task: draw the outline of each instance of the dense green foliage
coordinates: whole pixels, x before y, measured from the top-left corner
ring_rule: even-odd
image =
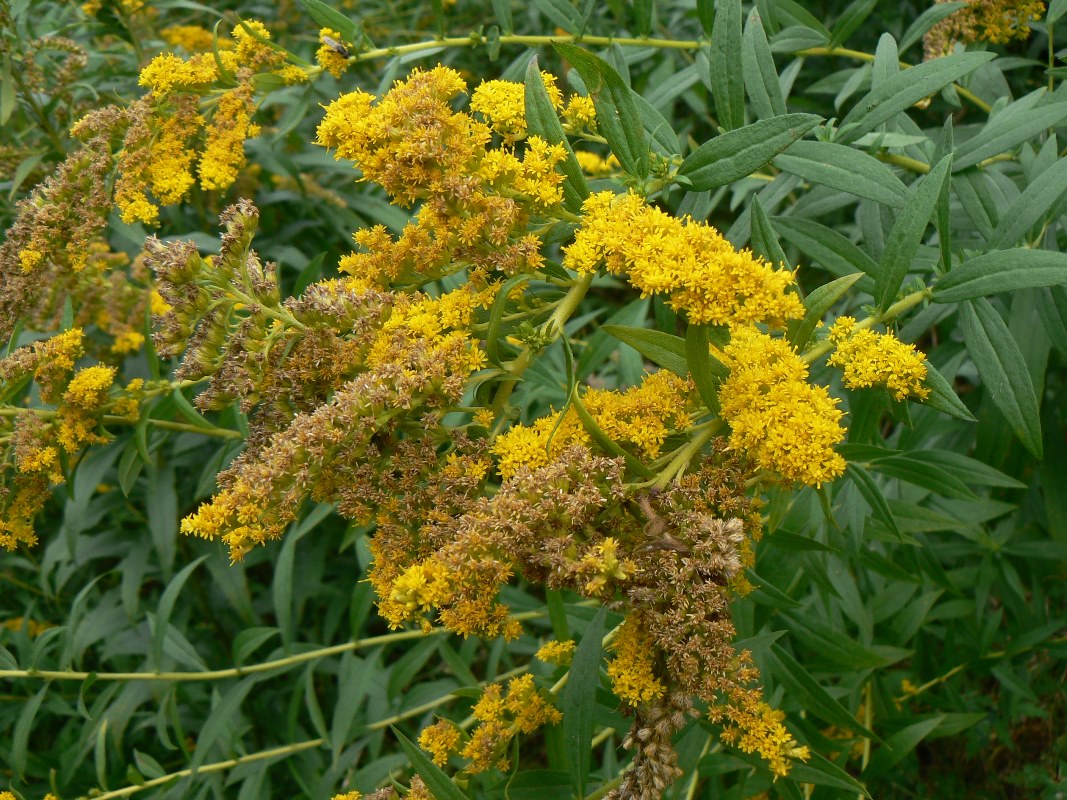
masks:
[[[789,330],[794,343],[824,338],[823,316],[876,317],[927,355],[932,396],[925,404],[895,400],[886,389],[845,389],[840,372],[816,360],[811,379],[831,387],[847,414],[846,474],[820,487],[776,486],[764,492],[764,532],[746,576],[756,589],[731,604],[738,649],[751,649],[767,698],[811,755],[778,780],[759,757],[722,744],[719,724],[695,718],[674,738],[683,775],[664,795],[671,798],[1059,797],[1067,787],[1067,580],[1067,161],[1059,146],[1067,132],[1067,99],[1052,20],[1067,9],[1057,1],[1023,41],[960,43],[958,53],[923,62],[923,33],[958,4],[843,2],[570,2],[225,2],[108,0],[87,11],[68,3],[0,0],[0,229],[15,223],[16,206],[75,149],[68,128],[89,110],[142,96],[137,76],[154,55],[174,49],[160,37],[167,26],[261,20],[279,45],[313,63],[321,28],[343,25],[353,60],[345,74],[290,86],[263,84],[246,167],[228,193],[194,189],[186,202],[160,209],[158,237],[194,240],[202,253],[218,253],[218,213],[243,196],[260,208],[255,250],[276,263],[283,298],[333,274],[355,231],[377,224],[399,233],[410,213],[314,143],[324,104],[357,88],[380,95],[416,65],[448,64],[475,86],[483,79],[524,80],[532,55],[570,91],[585,90],[595,72],[620,112],[616,129],[598,107],[602,155],[614,152],[628,173],[649,172],[644,188],[661,208],[716,225],[733,245],[794,266],[810,317]],[[484,685],[528,664],[545,638],[580,640],[562,723],[526,738],[511,767],[450,784],[457,797],[570,797],[578,770],[587,797],[600,797],[631,757],[620,745],[632,722],[599,669],[599,639],[623,618],[576,596],[516,580],[500,595],[525,624],[515,642],[389,628],[377,614],[368,575],[372,526],[353,525],[327,504],[309,503],[287,533],[232,565],[223,545],[179,534],[180,522],[216,491],[216,476],[239,452],[248,423],[236,404],[202,416],[179,389],[154,401],[146,424],[109,427],[109,441],[87,449],[36,519],[38,545],[0,554],[0,787],[25,798],[92,796],[290,798],[408,784],[417,770],[441,800],[428,759],[411,744],[436,715],[464,721]],[[695,365],[686,326],[658,296],[641,298],[623,281],[600,275],[568,323],[567,336],[544,347],[510,396],[524,423],[567,405],[573,381],[614,389],[636,385],[653,364],[692,373],[698,383],[722,380]],[[78,308],[60,295],[54,308],[15,328],[9,351],[68,327]],[[136,259],[153,229],[111,211],[105,235],[113,251]],[[169,376],[176,365],[148,348],[118,359],[124,379]],[[534,676],[550,687],[563,670],[534,661]],[[578,41],[586,51],[550,47],[552,36]],[[618,188],[617,178],[599,178],[590,189]],[[132,330],[151,326],[143,306]]]

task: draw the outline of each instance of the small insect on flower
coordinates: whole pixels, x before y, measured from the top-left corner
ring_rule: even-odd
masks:
[[[331,48],[332,50],[343,58],[347,58],[350,57],[350,51],[343,43],[327,35],[322,35],[321,38],[324,44]]]

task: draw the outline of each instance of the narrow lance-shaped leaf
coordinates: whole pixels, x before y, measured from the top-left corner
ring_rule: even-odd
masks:
[[[851,275],[839,278],[815,289],[804,300],[806,312],[802,321],[790,323],[788,338],[791,344],[798,349],[804,349],[819,323],[830,309],[859,279],[863,277],[863,273],[857,272]]]
[[[946,274],[933,286],[932,300],[941,303],[954,303],[1003,292],[1057,285],[1067,283],[1067,254],[1051,251],[1020,248],[985,254],[970,260]]]
[[[788,114],[756,122],[720,135],[703,144],[687,157],[679,169],[678,174],[688,179],[694,190],[705,190],[728,184],[748,176],[782,152],[822,121],[821,117],[808,114]]]
[[[931,95],[996,57],[994,52],[967,52],[952,55],[926,62],[902,71],[884,81],[856,104],[840,123],[842,133],[836,141],[848,143],[860,137],[926,97]]]
[[[875,299],[882,311],[888,308],[903,283],[930,219],[949,171],[952,158],[951,154],[945,156],[922,181],[899,215],[888,238],[876,278]]]
[[[1013,246],[1056,205],[1059,200],[1067,191],[1067,157],[1058,160],[1048,169],[1041,172],[1036,178],[1010,206],[998,223],[989,240],[988,248],[992,250]]]
[[[1006,323],[987,300],[981,298],[959,305],[965,343],[992,401],[1004,415],[1012,429],[1026,448],[1037,458],[1042,458],[1042,443],[1038,402],[1025,360]]]
[[[773,57],[758,9],[753,8],[748,17],[743,34],[743,70],[744,84],[758,116],[763,120],[786,114],[786,107]]]
[[[796,143],[786,152],[776,158],[775,163],[779,168],[812,182],[821,184],[860,197],[864,197],[895,208],[902,208],[908,200],[907,188],[886,165],[866,153],[851,147],[830,142],[809,141]]]
[[[525,112],[528,131],[532,134],[539,136],[551,144],[561,144],[566,148],[567,158],[559,167],[566,177],[563,184],[564,198],[564,206],[571,212],[579,211],[583,202],[590,194],[581,168],[565,135],[558,117],[543,82],[536,58],[533,58],[527,69],[525,79]]]
[[[953,171],[959,171],[975,165],[987,158],[1007,152],[1045,130],[1061,123],[1067,116],[1067,102],[1056,102],[1050,104],[1013,113],[1009,110],[994,118],[980,133],[957,147]]]
[[[396,737],[414,769],[423,780],[434,797],[440,800],[467,800],[467,795],[454,784],[444,771],[439,767],[415,744],[394,727],[389,726]]]
[[[632,91],[613,67],[602,59],[577,46],[566,43],[555,43],[554,48],[577,70],[588,90],[596,111],[598,129],[605,138],[625,171],[638,178],[644,178],[649,174],[650,164],[649,149],[641,119]]]
[[[972,422],[977,420],[970,411],[963,403],[955,392],[947,379],[927,361],[925,365],[927,369],[927,376],[924,382],[925,386],[930,389],[930,394],[920,402],[924,405],[965,421]]]
[[[705,325],[690,324],[687,330],[685,345],[686,357],[690,372],[705,406],[713,413],[717,413],[720,408],[718,397],[719,386],[729,375],[729,369],[710,354],[709,327]]]
[[[590,771],[591,749],[599,671],[603,650],[602,642],[606,609],[602,606],[586,629],[575,651],[567,682],[562,691],[561,700],[564,711],[563,728],[573,784],[578,797],[584,796],[586,780]]]
[[[777,239],[773,226],[758,197],[754,196],[750,204],[751,216],[751,246],[756,253],[777,267],[784,267],[789,264],[785,253]]]
[[[875,517],[886,525],[898,538],[903,539],[887,501],[883,493],[871,475],[864,469],[856,464],[851,463],[846,466],[846,474],[856,486],[863,498],[871,508]]]
[[[742,46],[742,0],[719,0],[716,9],[711,48],[709,56],[713,97],[717,117],[721,126],[728,131],[741,127],[744,122],[744,92]]]

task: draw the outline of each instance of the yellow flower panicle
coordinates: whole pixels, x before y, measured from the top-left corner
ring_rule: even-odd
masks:
[[[737,328],[723,353],[725,363],[732,371],[719,390],[722,417],[731,425],[730,447],[747,452],[758,466],[788,481],[817,486],[840,475],[845,469],[844,459],[832,449],[843,439],[845,431],[839,424],[842,413],[824,387],[808,383],[808,367],[786,341],[771,337],[753,328]]]
[[[200,93],[208,90],[219,77],[218,67],[212,54],[198,53],[186,60],[172,53],[164,53],[155,57],[142,70],[139,77],[139,84],[160,96],[186,91]]]
[[[642,630],[640,616],[631,614],[624,621],[612,645],[615,655],[607,669],[614,694],[634,708],[664,696],[666,688],[655,673],[654,650]]]
[[[843,369],[843,383],[849,390],[884,385],[898,402],[909,398],[926,399],[931,390],[923,384],[928,372],[923,358],[913,344],[906,344],[890,334],[880,334],[868,329],[854,330],[856,320],[847,316],[838,317],[830,330],[829,338],[835,344],[836,350],[828,359],[828,364]]]
[[[208,191],[225,189],[232,185],[245,163],[244,143],[246,139],[258,136],[260,128],[251,122],[254,109],[254,96],[251,84],[245,83],[221,95],[206,134],[205,148],[201,156],[198,169],[201,187]]]
[[[690,383],[665,369],[646,376],[642,383],[623,392],[589,389],[582,395],[582,402],[597,424],[610,439],[634,446],[641,456],[651,459],[656,458],[670,431],[684,428],[690,422],[687,410],[691,393]],[[591,440],[575,411],[570,408],[560,423],[560,414],[549,415],[529,425],[517,425],[495,439],[492,451],[497,458],[497,468],[504,480],[512,477],[520,466],[534,469],[547,465],[553,456],[572,444],[589,444]]]
[[[582,172],[593,177],[601,177],[609,175],[621,170],[621,165],[613,153],[606,158],[593,152],[579,150],[574,153]]]
[[[342,42],[342,34],[330,28],[322,28],[319,32],[320,46],[317,51],[315,58],[320,67],[335,78],[340,78],[348,66],[348,43]]]
[[[690,322],[733,326],[760,323],[781,327],[787,320],[803,317],[804,309],[798,294],[789,291],[796,281],[792,272],[777,269],[747,251],[737,251],[716,229],[703,223],[678,219],[649,205],[633,191],[620,197],[605,191],[591,195],[583,204],[584,220],[571,245],[565,247],[564,265],[586,274],[603,265],[610,274],[623,276],[646,297],[656,293],[668,293],[670,307],[686,312]]]

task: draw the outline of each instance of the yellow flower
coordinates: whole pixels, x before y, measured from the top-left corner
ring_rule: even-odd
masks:
[[[854,330],[855,320],[847,315],[838,318],[830,329],[829,338],[836,346],[836,351],[828,358],[827,364],[842,368],[844,385],[851,389],[879,386],[885,386],[897,401],[902,401],[910,396],[925,400],[931,391],[923,385],[928,371],[922,357],[913,344],[905,344],[890,334],[879,334],[868,329]]]
[[[442,767],[447,764],[449,756],[458,749],[461,737],[461,732],[454,724],[446,720],[441,720],[426,728],[420,733],[418,741],[420,746],[429,753],[435,764]]]
[[[212,31],[197,25],[175,25],[164,28],[160,32],[161,38],[170,45],[174,47],[181,47],[190,52],[209,51],[213,49],[215,39]],[[218,45],[220,49],[232,48],[234,44],[232,40],[219,36]]]
[[[758,753],[766,762],[775,776],[784,777],[789,773],[789,758],[807,760],[810,756],[808,748],[798,744],[782,723],[785,718],[784,713],[769,706],[766,702],[761,701],[752,705],[732,706],[716,711],[716,715],[724,717],[731,723],[726,726],[721,735],[722,740],[746,753]]]
[[[817,486],[841,474],[845,467],[844,459],[832,449],[843,439],[845,431],[839,424],[842,413],[824,387],[809,385],[807,366],[786,341],[770,337],[754,328],[734,329],[732,339],[723,351],[724,361],[732,371],[720,388],[721,415],[731,426],[730,447],[748,452],[758,466],[787,480]]]
[[[348,48],[346,43],[342,42],[342,37],[340,33],[329,28],[322,28],[319,32],[319,39],[321,44],[316,53],[316,60],[320,67],[335,78],[340,78],[348,66]]]
[[[634,192],[619,196],[603,192],[591,195],[583,204],[584,218],[573,243],[565,248],[564,265],[583,273],[595,271],[602,263],[609,273],[623,276],[646,297],[655,293],[670,293],[670,307],[686,311],[690,322],[732,326],[755,323],[778,326],[803,316],[804,308],[798,295],[788,290],[796,281],[789,270],[778,270],[746,250],[738,252],[714,227],[691,220],[680,220],[648,204]]]
[[[564,666],[569,665],[573,657],[576,644],[573,640],[560,641],[558,640],[551,640],[542,645],[535,654],[535,658],[544,662]]]
[[[218,77],[217,65],[211,54],[195,54],[187,61],[172,53],[164,53],[155,57],[141,72],[139,78],[139,84],[162,96],[175,91],[189,91],[200,92],[206,90]]]
[[[100,365],[95,365],[80,370],[71,380],[64,395],[64,399],[67,403],[85,409],[95,409],[105,402],[117,371],[115,367],[111,367]]]
[[[665,694],[666,688],[654,673],[654,651],[647,636],[642,630],[639,615],[633,614],[626,617],[612,646],[616,654],[606,669],[614,692],[621,700],[634,707],[661,697]]]
[[[483,81],[471,94],[470,103],[471,110],[484,116],[492,129],[510,143],[525,137],[527,132],[525,114],[525,84],[503,80]],[[543,71],[541,77],[554,107],[558,109],[562,106],[562,96],[557,86],[555,76]]]

